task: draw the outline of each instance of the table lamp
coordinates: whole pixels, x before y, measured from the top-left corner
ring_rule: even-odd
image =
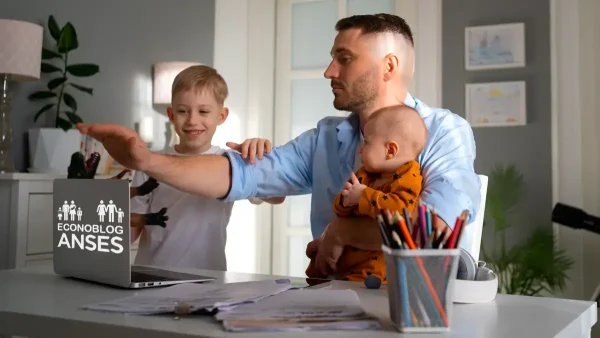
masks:
[[[173,82],[176,76],[182,71],[190,66],[201,65],[201,63],[187,62],[162,62],[154,64],[153,85],[153,104],[165,110],[171,105],[171,95]],[[166,139],[165,149],[179,142],[178,138],[171,124],[167,122],[167,129],[171,131],[166,133],[171,137]]]
[[[10,114],[11,108],[11,92],[10,85],[11,81],[31,81],[40,79],[43,32],[43,27],[39,25],[28,22],[5,19],[0,19],[0,173],[15,172],[14,163],[10,151],[12,143],[12,131]]]

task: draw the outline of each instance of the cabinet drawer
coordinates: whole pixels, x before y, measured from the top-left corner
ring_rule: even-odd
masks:
[[[27,236],[27,254],[30,255],[32,254],[53,253],[53,229],[52,225],[53,221],[53,195],[50,193],[29,193]]]

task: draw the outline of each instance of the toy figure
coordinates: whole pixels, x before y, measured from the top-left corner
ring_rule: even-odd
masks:
[[[167,208],[161,208],[158,212],[154,213],[141,214],[133,213],[130,214],[131,223],[131,227],[143,227],[146,225],[157,225],[165,228],[168,217],[166,214]],[[154,178],[150,178],[138,187],[130,187],[130,198],[134,198],[140,196],[144,196],[150,193],[158,187],[158,182]],[[119,177],[123,177],[130,170],[126,169],[112,179],[121,179]]]
[[[72,154],[70,164],[68,168],[68,178],[74,178],[93,179],[95,175],[100,159],[100,154],[96,152],[92,153],[89,159],[86,161],[83,154],[79,151]]]
[[[100,154],[94,151],[88,160],[85,160],[84,155],[79,151],[72,154],[70,164],[68,168],[68,179],[93,179],[95,175],[100,159]],[[162,208],[159,212],[143,214],[131,213],[131,227],[142,227],[146,225],[157,225],[165,228],[168,217],[166,214],[167,208]],[[157,188],[159,184],[155,179],[151,178],[138,187],[130,187],[130,199],[135,197],[147,195]],[[122,179],[130,170],[126,169],[110,179]]]

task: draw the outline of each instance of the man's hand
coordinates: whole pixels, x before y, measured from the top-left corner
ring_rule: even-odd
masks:
[[[102,143],[109,154],[116,161],[122,165],[130,169],[144,171],[150,165],[152,153],[146,146],[138,134],[134,130],[113,124],[89,124],[79,123],[75,126],[83,134],[87,134]]]
[[[350,181],[344,184],[344,189],[342,190],[343,202],[344,207],[349,207],[357,205],[359,201],[363,191],[367,187],[363,184],[361,184],[354,173],[351,173]]]
[[[337,263],[344,250],[344,242],[341,236],[343,230],[339,229],[340,225],[339,218],[336,218],[330,222],[326,229],[320,237],[310,242],[307,246],[306,254],[309,258],[313,259],[314,269],[323,276],[327,276],[336,272]]]
[[[228,147],[241,153],[243,159],[247,159],[249,156],[249,162],[253,164],[257,155],[258,159],[262,159],[263,155],[270,153],[271,149],[271,142],[268,140],[260,138],[251,138],[253,139],[248,139],[241,144],[233,142],[227,142],[226,144]]]

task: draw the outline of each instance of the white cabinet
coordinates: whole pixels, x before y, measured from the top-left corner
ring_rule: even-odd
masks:
[[[0,269],[9,269],[37,265],[52,264],[53,240],[53,230],[52,226],[53,214],[53,180],[63,176],[43,174],[12,173],[10,174],[0,174]],[[137,252],[137,242],[132,247],[132,262]]]

